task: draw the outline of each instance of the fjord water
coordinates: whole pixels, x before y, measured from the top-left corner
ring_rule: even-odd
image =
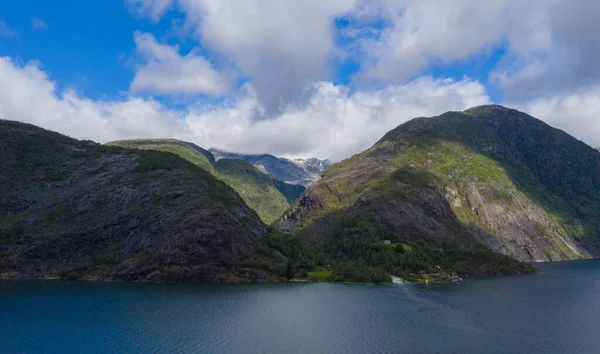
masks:
[[[0,352],[221,352],[260,353],[275,352],[324,353],[347,352],[595,352],[600,351],[600,261],[583,261],[540,264],[543,274],[530,276],[509,276],[468,280],[463,283],[431,286],[397,285],[290,284],[209,286],[49,281],[0,281]]]

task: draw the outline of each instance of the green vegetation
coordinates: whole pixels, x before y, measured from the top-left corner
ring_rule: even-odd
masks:
[[[351,237],[337,238],[330,244],[321,249],[308,245],[295,235],[278,233],[271,230],[267,244],[285,255],[294,265],[294,277],[311,281],[326,282],[387,283],[391,282],[390,275],[398,276],[410,281],[420,281],[422,272],[432,275],[432,279],[447,280],[449,274],[456,272],[464,275],[523,274],[537,271],[530,266],[505,256],[494,253],[482,247],[472,251],[465,251],[449,244],[444,244],[442,249],[436,249],[423,242],[383,244],[376,239]],[[399,245],[405,252],[395,251]],[[279,272],[284,276],[282,268]]]
[[[262,173],[248,163],[241,160],[227,159],[221,159],[215,163],[214,167],[217,172],[217,177],[233,188],[251,208],[255,210],[261,218],[266,224],[270,224],[279,218],[289,206],[285,198],[274,185],[272,180],[266,175]]]
[[[315,271],[307,272],[307,274],[306,278],[311,281],[322,282],[334,281],[333,271],[329,270],[319,270]]]

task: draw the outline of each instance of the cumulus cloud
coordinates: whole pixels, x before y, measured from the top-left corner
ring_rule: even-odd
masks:
[[[505,31],[509,14],[505,10],[509,7],[505,1],[492,0],[488,1],[462,0],[449,2],[442,0],[429,0],[425,1],[409,0],[390,1],[386,0],[365,2],[359,11],[355,13],[358,25],[366,21],[374,23],[375,28],[379,28],[380,33],[377,37],[362,41],[361,51],[367,57],[357,80],[372,80],[386,84],[401,82],[427,69],[431,61],[450,62],[461,59],[497,44]]]
[[[554,1],[536,2],[534,21],[531,26],[520,33],[515,33],[511,40],[521,45],[512,45],[513,56],[507,58],[495,72],[493,76],[506,93],[506,97],[511,100],[526,100],[549,96],[568,94],[579,90],[583,95],[598,84],[600,77],[600,48],[597,44],[597,33],[600,29],[600,24],[597,20],[600,16],[600,3],[580,0],[570,1]],[[526,35],[535,31],[537,35]]]
[[[469,60],[478,55],[492,53],[497,49],[503,49],[503,57],[490,76],[491,83],[499,86],[508,100],[524,102],[533,99],[587,89],[597,84],[600,79],[600,48],[597,44],[596,34],[600,28],[600,3],[581,0],[533,0],[515,1],[493,0],[484,1],[472,0],[459,0],[450,2],[443,0],[365,0],[351,15],[356,25],[364,30],[364,23],[371,23],[371,29],[378,31],[378,35],[360,41],[358,54],[362,62],[361,70],[355,79],[358,84],[376,82],[384,85],[402,82],[434,66]]]
[[[39,18],[35,17],[33,17],[32,20],[32,30],[44,30],[48,28],[47,23],[43,20]]]
[[[523,101],[594,86],[600,79],[600,47],[596,45],[596,34],[600,28],[600,3],[581,0],[531,0],[515,1],[493,0],[484,1],[474,0],[343,0],[327,1],[313,0],[290,2],[274,0],[127,0],[136,12],[157,21],[169,8],[184,12],[186,26],[204,46],[228,59],[253,83],[259,99],[268,112],[281,112],[287,104],[305,103],[310,96],[308,88],[316,81],[331,80],[333,62],[350,56],[360,63],[360,69],[353,81],[353,86],[360,88],[367,84],[377,87],[401,84],[427,71],[433,65],[443,65],[488,55],[500,48],[504,52],[502,60],[490,76],[491,83],[500,87],[507,99]],[[336,20],[347,20],[349,25],[342,28],[336,27]]]
[[[293,1],[269,0],[174,0],[170,1],[144,0],[133,0],[137,10],[144,12],[152,18],[160,17],[162,13],[175,4],[186,14],[186,25],[193,30],[197,39],[201,40],[203,45],[228,58],[251,80],[263,105],[268,112],[277,112],[291,102],[302,101],[306,96],[306,87],[314,81],[329,79],[331,74],[330,61],[339,54],[334,39],[335,30],[334,20],[353,9],[356,0],[335,0],[329,1],[315,0]]]
[[[222,96],[232,91],[232,77],[215,69],[209,61],[193,50],[184,56],[179,54],[179,47],[159,43],[151,34],[135,32],[134,37],[137,51],[145,63],[136,68],[136,74],[130,86],[132,92],[145,92],[163,94],[206,94],[214,96]]]
[[[216,147],[228,150],[250,153],[270,153],[289,157],[312,156],[324,158],[343,159],[370,146],[391,129],[413,117],[438,114],[450,109],[457,110],[489,102],[485,89],[480,83],[466,79],[460,81],[440,80],[424,77],[404,85],[394,86],[375,92],[351,92],[345,87],[325,82],[316,83],[306,106],[288,106],[284,112],[270,120],[254,121],[252,113],[261,105],[251,85],[247,85],[245,95],[238,100],[209,106],[193,106],[180,110],[169,109],[156,101],[130,97],[124,100],[95,101],[72,92],[58,93],[54,84],[35,61],[20,67],[7,58],[0,58],[0,117],[28,122],[78,138],[104,142],[117,139],[148,137],[172,137],[194,142],[203,147]]]

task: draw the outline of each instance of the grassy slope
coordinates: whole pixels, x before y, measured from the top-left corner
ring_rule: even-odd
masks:
[[[194,144],[173,139],[137,139],[111,142],[107,144],[130,148],[147,149],[170,152],[175,154],[197,165],[210,173],[217,178],[222,180],[234,189],[250,207],[256,211],[264,222],[269,224],[278,219],[289,206],[287,200],[276,187],[271,179],[246,162],[239,160],[222,159],[217,163],[210,152],[199,147]],[[242,161],[237,163],[232,161]]]

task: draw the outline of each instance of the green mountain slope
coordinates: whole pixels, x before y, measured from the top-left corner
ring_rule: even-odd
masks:
[[[110,142],[106,145],[171,152],[197,165],[236,190],[248,205],[255,210],[265,223],[270,224],[281,216],[289,206],[287,199],[269,177],[244,161],[227,159],[216,162],[212,153],[199,147],[192,143],[171,139],[135,139]]]
[[[284,272],[287,261],[281,254],[268,246],[266,229],[256,213],[248,207],[234,190],[204,170],[172,154],[154,151],[130,150],[72,139],[31,125],[8,121],[0,121],[0,278],[65,278],[165,282],[223,282],[275,280]]]
[[[215,163],[214,167],[218,173],[220,179],[237,191],[240,196],[245,200],[247,204],[257,212],[265,223],[269,224],[276,220],[285,212],[289,205],[285,197],[275,186],[271,178],[259,171],[251,165],[241,160],[227,159],[222,159]]]
[[[600,255],[599,219],[600,213],[600,153],[563,132],[523,113],[498,106],[481,106],[462,112],[449,112],[437,117],[414,119],[391,131],[370,149],[331,167],[286,213],[278,225],[282,230],[293,231],[334,252],[353,239],[389,239],[405,242],[421,242],[442,252],[479,251],[482,244],[490,250],[524,261],[540,261],[596,257]]]

